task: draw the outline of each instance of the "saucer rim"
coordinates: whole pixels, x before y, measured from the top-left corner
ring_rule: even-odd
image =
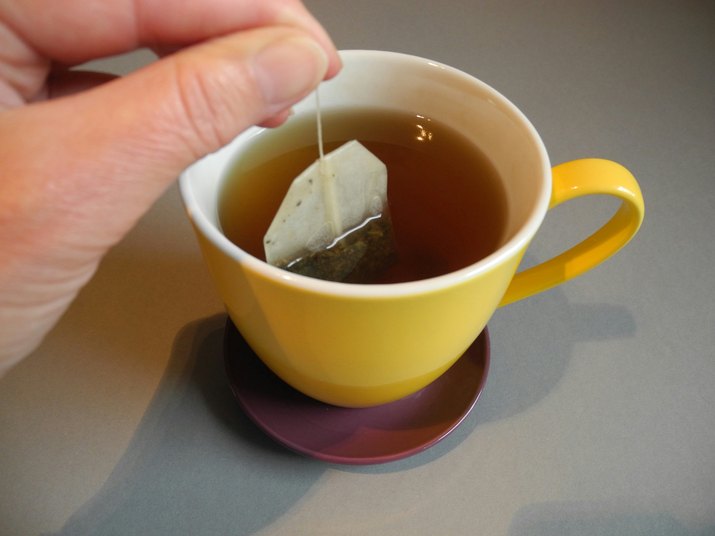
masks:
[[[460,362],[474,345],[480,344],[479,359],[482,363],[482,374],[475,384],[474,391],[457,418],[451,421],[429,440],[419,442],[408,447],[398,449],[378,455],[342,455],[318,450],[307,447],[278,431],[263,419],[257,415],[253,405],[247,402],[240,385],[231,370],[232,361],[227,350],[231,335],[244,338],[229,318],[226,323],[223,343],[224,367],[232,393],[244,413],[263,433],[276,442],[291,451],[304,456],[324,462],[342,465],[377,465],[402,460],[426,451],[443,440],[461,425],[474,408],[484,390],[489,371],[491,348],[489,330],[486,326],[465,352],[444,374],[448,374],[450,369]],[[331,405],[304,395],[287,384],[266,367],[265,369],[271,376],[271,380],[283,384],[301,396],[309,399],[320,406],[333,407],[352,412],[374,411],[378,406],[363,408],[346,408]],[[405,398],[382,405],[382,406],[403,402]],[[252,350],[253,359],[261,360]],[[421,390],[430,390],[431,384]]]

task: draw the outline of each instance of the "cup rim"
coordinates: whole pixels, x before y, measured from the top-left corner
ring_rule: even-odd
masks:
[[[489,271],[525,248],[536,233],[542,222],[548,209],[551,195],[551,165],[544,143],[533,125],[520,109],[497,90],[470,74],[440,62],[404,53],[375,50],[341,50],[340,55],[344,62],[354,58],[412,62],[427,65],[448,71],[454,76],[488,91],[492,99],[518,120],[524,129],[535,142],[541,166],[541,174],[545,180],[538,197],[524,224],[516,233],[491,254],[463,268],[444,274],[425,279],[390,284],[362,284],[328,281],[293,273],[271,265],[245,251],[228,239],[208,218],[200,206],[191,186],[192,171],[199,162],[206,159],[217,158],[226,151],[230,151],[239,139],[246,140],[264,131],[263,127],[251,127],[238,136],[217,152],[207,155],[184,170],[179,177],[179,186],[181,197],[190,219],[202,234],[226,255],[252,271],[260,274],[267,279],[313,293],[366,298],[387,298],[428,293],[459,285],[481,274]]]

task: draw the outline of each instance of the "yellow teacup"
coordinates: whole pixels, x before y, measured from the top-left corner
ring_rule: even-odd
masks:
[[[322,281],[292,274],[271,266],[237,247],[221,233],[217,210],[220,185],[228,167],[261,129],[253,129],[236,138],[232,143],[188,168],[180,178],[181,192],[211,274],[231,318],[257,355],[283,380],[309,396],[338,406],[363,407],[386,403],[416,392],[436,379],[456,361],[483,330],[496,308],[555,286],[594,267],[625,245],[637,232],[645,211],[638,183],[626,169],[613,162],[596,159],[577,160],[551,168],[543,142],[527,118],[504,96],[470,75],[426,59],[382,51],[343,51],[344,68],[338,77],[320,87],[323,108],[377,107],[426,115],[460,132],[486,153],[502,179],[507,198],[508,214],[504,243],[489,256],[461,270],[425,280],[387,285],[357,285]],[[591,194],[609,194],[623,201],[615,215],[597,232],[560,256],[515,275],[522,256],[549,208],[567,200]],[[307,98],[296,107],[297,115],[314,111],[314,98]]]

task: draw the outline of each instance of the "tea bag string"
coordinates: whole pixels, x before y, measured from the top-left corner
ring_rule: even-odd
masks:
[[[340,213],[335,185],[335,175],[332,171],[329,161],[325,159],[323,143],[323,135],[321,109],[319,94],[317,87],[315,92],[316,104],[316,114],[319,155],[319,169],[321,181],[323,199],[326,212],[327,224],[331,226],[333,235],[338,236],[343,233],[342,218]]]
[[[319,158],[322,164],[324,162],[324,154],[323,139],[322,122],[320,100],[318,87],[315,91],[316,105],[316,110],[317,132],[318,140]]]

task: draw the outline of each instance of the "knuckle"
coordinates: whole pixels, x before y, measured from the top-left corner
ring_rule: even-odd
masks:
[[[197,65],[195,61],[178,61],[174,65],[174,81],[176,89],[180,134],[196,158],[217,149],[229,142],[245,125],[241,125],[241,114],[246,112],[246,105],[250,91],[246,82],[247,77],[235,71],[240,67],[220,65]]]

